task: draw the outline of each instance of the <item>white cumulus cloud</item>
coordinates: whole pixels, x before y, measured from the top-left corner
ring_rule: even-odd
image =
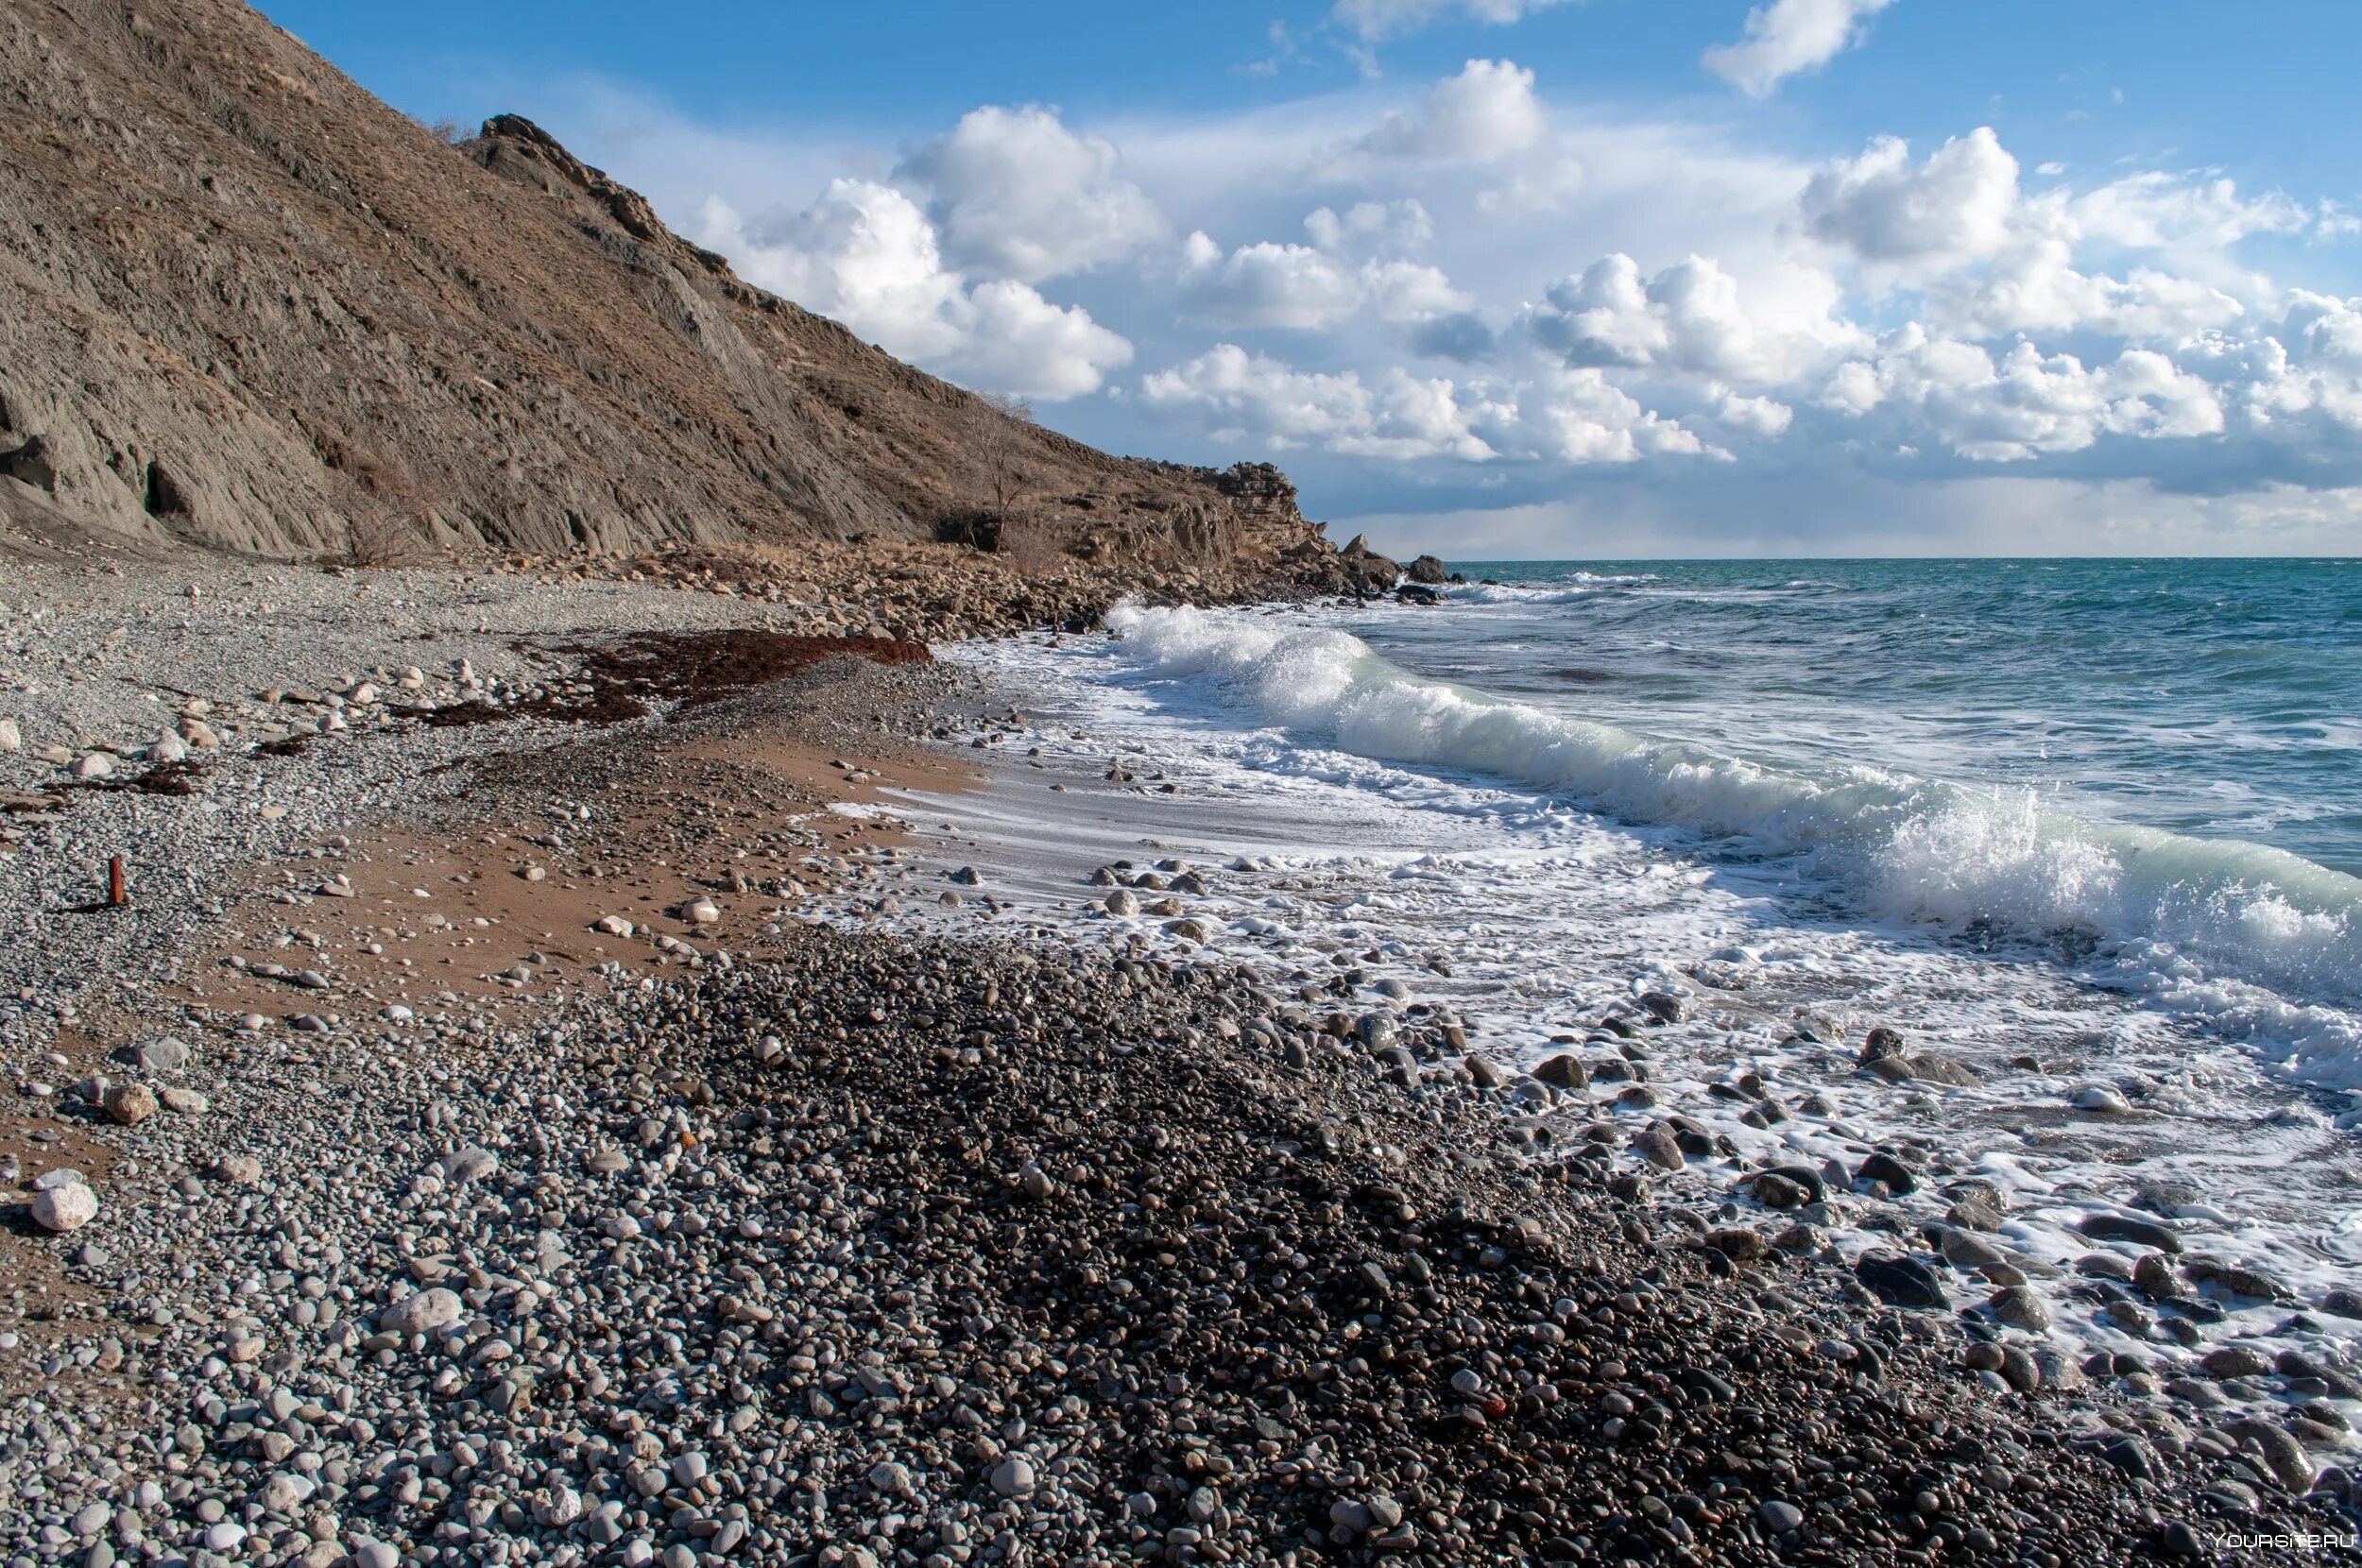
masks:
[[[1727,457],[1728,453],[1705,444],[1695,433],[1646,407],[1595,368],[1574,368],[1549,373],[1518,401],[1518,424],[1531,437],[1532,456],[1581,465],[1634,463],[1647,456],[1672,455]]]
[[[1533,149],[1550,138],[1549,117],[1535,91],[1535,73],[1508,61],[1477,59],[1466,61],[1461,73],[1436,82],[1415,111],[1389,113],[1364,142],[1366,151],[1405,159],[1475,162],[1494,162]]]
[[[1772,437],[1783,434],[1793,421],[1793,409],[1788,404],[1770,398],[1743,395],[1726,387],[1712,387],[1714,417],[1727,428],[1737,433],[1762,437]]]
[[[2351,450],[2353,436],[2362,433],[2362,300],[2295,290],[2278,320],[2251,326],[2245,332],[2203,333],[2182,355],[2192,366],[2231,386],[2245,425],[2281,442],[2314,440],[2334,450]]]
[[[2074,246],[2066,239],[2046,235],[2024,238],[1972,278],[1938,285],[1930,297],[1930,315],[1951,332],[1980,337],[2015,332],[2093,332],[2125,338],[2175,340],[2237,320],[2246,311],[2240,301],[2209,283],[2153,267],[2136,266],[2122,278],[2080,271],[2073,264]]]
[[[964,382],[1047,400],[1070,398],[1098,390],[1108,372],[1130,362],[1132,345],[1078,307],[1056,306],[1026,283],[1001,278],[974,283],[944,264],[934,228],[915,201],[893,186],[839,178],[806,210],[749,222],[717,198],[705,203],[697,228],[699,242],[728,256],[748,280],[840,321],[895,353]]]
[[[1423,380],[1393,367],[1369,383],[1354,371],[1309,373],[1225,342],[1187,362],[1152,374],[1142,382],[1142,395],[1151,404],[1194,409],[1221,427],[1280,451],[1305,445],[1349,455],[1404,459],[1445,457],[1483,462],[1496,454],[1474,432],[1450,380]]]
[[[2278,191],[2250,197],[2219,175],[2145,171],[2080,192],[2064,186],[2028,193],[2019,186],[2019,165],[1989,128],[1978,128],[1915,162],[1900,139],[1877,138],[1858,157],[1836,159],[1812,175],[1796,205],[1801,229],[1857,264],[1873,286],[1921,290],[1929,327],[1945,335],[1973,339],[2017,333],[2077,333],[2168,343],[2229,325],[2269,299],[2269,285],[2234,255],[2234,247],[2252,235],[2299,235],[2318,227],[2317,214]]]
[[[1917,411],[1940,439],[1963,457],[2005,463],[2090,448],[2104,435],[2157,438],[2214,435],[2226,428],[2222,403],[2214,385],[2153,349],[2127,349],[2109,363],[2088,366],[2074,354],[2047,354],[2023,341],[1996,360],[1983,346],[1931,336],[1915,324],[1889,336],[1874,362],[1849,362],[1831,383],[1829,402],[1859,415],[1894,401]]]
[[[1062,418],[1061,429],[1115,450],[1163,451],[1176,425],[1196,427],[1205,461],[1242,447],[1289,451],[1309,496],[1397,481],[1450,506],[1482,490],[1507,500],[1569,463],[1644,468],[1616,488],[1696,496],[1758,477],[1809,486],[1847,474],[1892,483],[2030,485],[2144,475],[2164,493],[2362,485],[2362,300],[2348,299],[2344,210],[2205,167],[2043,162],[2057,148],[2031,120],[2010,142],[1971,121],[1948,140],[1860,139],[1797,155],[1725,117],[1584,98],[1511,61],[1476,59],[1436,81],[1306,94],[1256,107],[1070,123],[1048,107],[984,107],[890,150],[806,146],[753,158],[727,138],[667,136],[661,147],[712,147],[712,169],[675,154],[659,206],[746,273],[924,366],[967,382],[1055,399],[1111,389]],[[1795,62],[1855,39],[1874,8],[1767,4],[1747,39],[1768,87],[1774,43]],[[1372,28],[1485,16],[1483,7],[1367,0]],[[1353,478],[1372,459],[1405,466],[1381,481]]]
[[[1160,239],[1167,230],[1162,214],[1143,191],[1123,176],[1118,148],[1104,138],[1073,134],[1052,110],[1031,105],[1013,110],[989,106],[967,112],[950,132],[925,143],[896,170],[896,184],[922,193],[952,263],[973,270],[1033,282],[1120,260]]]
[[[1800,199],[1801,217],[1813,235],[1870,262],[1913,276],[1936,272],[1994,253],[2009,243],[2019,204],[2018,165],[1990,128],[1981,128],[1947,142],[1920,164],[1912,164],[1908,143],[1896,137],[1877,137],[1858,158],[1835,160],[1814,175]]]
[[[1542,303],[1529,309],[1524,321],[1533,340],[1578,366],[1618,366],[1696,374],[1759,383],[1781,383],[1867,339],[1830,313],[1838,298],[1835,281],[1824,272],[1800,265],[1778,269],[1785,286],[1761,306],[1745,298],[1737,280],[1711,258],[1693,255],[1647,278],[1632,257],[1618,252],[1593,263],[1583,274],[1551,283]]]
[[[1212,239],[1201,231],[1192,233],[1185,248],[1185,281],[1201,315],[1217,326],[1319,331],[1349,318],[1362,298],[1358,272],[1314,247],[1265,241],[1239,247],[1225,257]]]
[[[1320,249],[1335,253],[1408,254],[1423,248],[1433,237],[1433,222],[1426,206],[1413,197],[1383,202],[1365,200],[1352,204],[1341,214],[1326,205],[1311,212],[1305,219],[1306,231]]]
[[[2065,201],[2068,217],[2079,235],[2131,248],[2165,250],[2221,249],[2258,233],[2298,234],[2313,222],[2313,213],[2279,191],[2244,198],[2232,179],[2216,175],[2191,178],[2162,171],[2147,171],[2115,180]]]
[[[1195,358],[1143,379],[1143,397],[1154,405],[1195,411],[1224,437],[1260,440],[1275,451],[1301,447],[1342,455],[1412,460],[1445,457],[1479,463],[1498,457],[1579,465],[1625,465],[1654,456],[1729,456],[1678,422],[1649,409],[1596,368],[1549,368],[1513,384],[1459,384],[1447,378],[1418,378],[1395,366],[1365,379],[1359,371],[1306,372],[1227,342]]]
[[[1417,247],[1431,231],[1425,209],[1414,200],[1389,204],[1357,203],[1343,217],[1327,208],[1316,209],[1304,223],[1315,245],[1262,241],[1224,253],[1209,235],[1194,230],[1182,247],[1183,287],[1199,315],[1220,327],[1324,331],[1366,315],[1389,324],[1413,324],[1469,310],[1475,301],[1436,266],[1386,252]]]
[[[1892,0],[1774,0],[1749,11],[1741,42],[1708,49],[1701,59],[1705,68],[1752,96],[1767,96],[1789,77],[1817,68],[1863,40],[1868,19],[1890,5]]]

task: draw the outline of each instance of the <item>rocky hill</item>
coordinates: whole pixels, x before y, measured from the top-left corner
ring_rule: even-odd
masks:
[[[232,0],[0,0],[0,517],[24,536],[80,527],[271,555],[389,557],[420,545],[548,553],[746,540],[951,537],[1010,554],[1144,563],[1273,562],[1308,580],[1378,580],[1380,568],[1331,550],[1302,519],[1285,477],[1261,465],[1218,472],[1113,457],[1031,424],[858,340],[843,327],[742,282],[725,261],[669,233],[647,204],[521,118],[501,116],[455,146],[381,103],[257,12]]]

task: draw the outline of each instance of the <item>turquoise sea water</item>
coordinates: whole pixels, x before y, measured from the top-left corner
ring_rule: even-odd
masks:
[[[1467,617],[1394,618],[1359,629],[1375,650],[1410,670],[1646,734],[1802,770],[1850,762],[2038,793],[2045,808],[2105,821],[2275,846],[2335,870],[2362,875],[2362,560],[1882,561],[1463,563],[1453,570],[1523,591],[1453,590],[1463,605],[1490,602],[1475,637]]]

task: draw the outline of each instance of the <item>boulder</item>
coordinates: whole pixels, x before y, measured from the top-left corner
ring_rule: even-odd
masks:
[[[2230,1422],[2225,1429],[2258,1450],[2275,1477],[2293,1493],[2302,1495],[2311,1490],[2317,1472],[2302,1444],[2289,1433],[2269,1422],[2248,1416]]]
[[[2078,1222],[2078,1230],[2092,1239],[2128,1241],[2153,1251],[2178,1255],[2184,1250],[2178,1235],[2162,1224],[2139,1217],[2102,1212],[2087,1215]]]
[[[449,1288],[438,1287],[412,1293],[381,1312],[378,1321],[381,1331],[408,1335],[430,1333],[457,1321],[462,1315],[463,1304],[457,1294]]]
[[[1966,1196],[1957,1201],[1946,1213],[1947,1221],[1957,1227],[1977,1232],[1994,1233],[2000,1229],[2001,1215],[1995,1207],[1980,1196]]]
[[[144,1071],[159,1073],[172,1073],[181,1071],[189,1062],[190,1050],[187,1045],[176,1037],[163,1036],[141,1043],[132,1049],[132,1061]]]
[[[1884,1025],[1869,1030],[1858,1056],[1858,1064],[1866,1066],[1877,1061],[1906,1053],[1903,1036],[1896,1031]]]
[[[2234,1344],[2220,1346],[2207,1353],[2200,1360],[2200,1365],[2209,1376],[2219,1379],[2229,1379],[2258,1376],[2274,1370],[2271,1358],[2254,1347]]]
[[[1757,1185],[1758,1198],[1762,1197],[1761,1183],[1770,1178],[1776,1178],[1805,1191],[1809,1202],[1821,1202],[1825,1196],[1825,1182],[1821,1172],[1808,1165],[1797,1161],[1773,1166],[1746,1179]]]
[[[1571,1053],[1559,1053],[1547,1058],[1534,1068],[1532,1075],[1537,1081],[1569,1091],[1581,1090],[1588,1086],[1590,1075],[1582,1059]]]
[[[1928,1051],[1908,1053],[1914,1080],[1950,1086],[1967,1087],[1977,1085],[1981,1081],[1978,1075],[1965,1065],[1946,1056]]]
[[[2135,1287],[2153,1300],[2169,1301],[2188,1299],[2192,1294],[2190,1287],[2174,1270],[2166,1255],[2161,1253],[2148,1253],[2134,1261],[2132,1282]]]
[[[156,1114],[161,1105],[157,1094],[145,1084],[133,1082],[110,1085],[100,1098],[100,1108],[110,1120],[124,1126],[136,1125]]]
[[[1995,1292],[1988,1303],[1989,1308],[1998,1321],[2029,1333],[2043,1333],[2052,1325],[2050,1314],[2038,1296],[2026,1287],[2012,1286]]]
[[[30,1205],[31,1216],[37,1224],[53,1233],[64,1233],[78,1230],[96,1217],[99,1202],[94,1192],[85,1182],[73,1181],[36,1192]]]
[[[1860,1068],[1890,1082],[1922,1082],[1949,1086],[1973,1087],[1981,1082],[1978,1076],[1963,1064],[1932,1052],[1905,1052],[1900,1049],[1877,1055],[1865,1055]]]
[[[1856,1173],[1857,1181],[1883,1183],[1891,1192],[1900,1195],[1914,1192],[1918,1184],[1917,1174],[1892,1155],[1879,1151],[1871,1154],[1862,1161]]]
[[[1651,1163],[1668,1171],[1679,1171],[1686,1167],[1686,1160],[1673,1133],[1661,1123],[1653,1123],[1633,1137],[1633,1147]]]
[[[1949,1304],[1943,1287],[1933,1271],[1914,1258],[1896,1253],[1874,1251],[1864,1254],[1855,1267],[1856,1277],[1880,1300],[1891,1305],[1919,1309],[1944,1309]]]
[[[1714,1229],[1707,1232],[1703,1238],[1704,1244],[1715,1249],[1736,1263],[1746,1263],[1758,1260],[1768,1253],[1769,1244],[1760,1233],[1744,1227],[1733,1226]]]
[[[2200,1255],[2191,1257],[2182,1265],[2182,1271],[2191,1280],[2211,1284],[2237,1295],[2270,1301],[2285,1300],[2290,1293],[2281,1282],[2256,1270],[2217,1258]],[[2179,1253],[2179,1244],[2161,1250]]]
[[[1671,993],[1659,991],[1643,994],[1637,999],[1638,1004],[1655,1024],[1662,1026],[1683,1022],[1688,1015],[1688,1007],[1686,998]]]

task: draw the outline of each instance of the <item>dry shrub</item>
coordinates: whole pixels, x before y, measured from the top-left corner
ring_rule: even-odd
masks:
[[[417,526],[389,507],[379,504],[365,504],[354,509],[348,527],[347,560],[352,566],[369,568],[400,567],[419,564],[432,558],[434,552]]]

